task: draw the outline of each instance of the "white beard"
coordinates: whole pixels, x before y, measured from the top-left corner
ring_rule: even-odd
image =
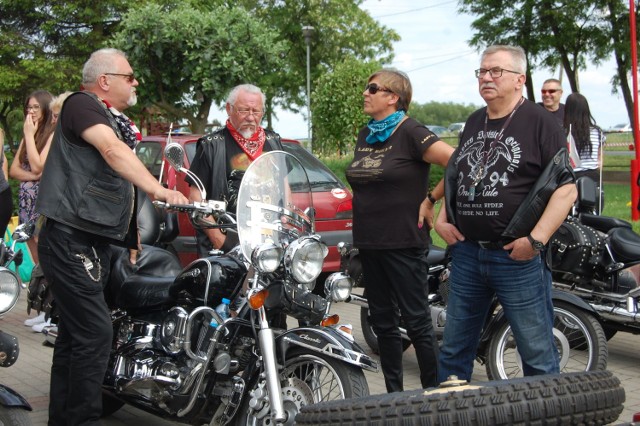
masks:
[[[127,102],[127,104],[130,108],[131,107],[137,104],[137,96],[136,92],[132,92]]]

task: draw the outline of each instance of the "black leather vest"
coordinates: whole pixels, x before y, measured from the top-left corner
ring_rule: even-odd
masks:
[[[37,211],[47,217],[77,229],[119,241],[124,241],[134,216],[134,189],[132,184],[123,178],[108,165],[98,150],[88,143],[82,146],[72,144],[64,137],[61,126],[62,120],[59,119],[40,182],[40,187],[36,205]],[[88,96],[86,102],[95,102],[104,105],[94,94],[87,92],[76,92],[70,96]],[[111,126],[118,137],[122,139],[110,111],[104,107]],[[61,114],[64,114],[64,105]]]

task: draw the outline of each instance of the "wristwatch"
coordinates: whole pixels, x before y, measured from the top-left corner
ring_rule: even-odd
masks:
[[[430,191],[427,195],[427,199],[435,206],[437,202],[437,201],[432,195]]]
[[[536,240],[529,234],[527,237],[527,238],[536,252],[537,251],[541,251],[545,246],[543,243],[537,240]]]

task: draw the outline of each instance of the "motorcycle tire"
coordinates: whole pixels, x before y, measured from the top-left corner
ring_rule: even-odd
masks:
[[[377,338],[377,336],[371,326],[369,320],[369,312],[368,308],[361,307],[360,314],[361,328],[363,335],[365,341],[373,353],[379,355],[379,348]],[[402,348],[403,352],[407,350],[411,345],[411,340],[403,338],[402,343]],[[363,297],[366,298],[366,289],[363,293]]]
[[[602,370],[606,369],[608,356],[607,341],[603,328],[594,316],[573,305],[562,302],[554,302],[554,335],[560,358],[560,373]],[[506,318],[493,334],[489,346],[486,367],[486,372],[489,380],[510,379],[523,376],[521,359],[516,347],[515,339]]]
[[[21,407],[12,407],[0,406],[0,426],[31,426],[32,424],[30,417],[27,410]]]
[[[622,411],[626,393],[619,380],[608,371],[599,371],[527,377],[505,381],[479,382],[457,387],[413,391],[385,394],[345,401],[332,401],[303,407],[296,418],[296,425],[353,425],[384,426],[416,424],[451,426],[473,425],[478,426],[511,425],[608,424],[616,420]]]
[[[289,354],[280,375],[284,406],[285,410],[288,414],[288,420],[284,425],[293,425],[296,414],[302,406],[327,401],[351,399],[369,395],[369,388],[363,371],[359,368],[338,359],[314,352],[302,350],[296,350]],[[274,424],[269,414],[268,399],[267,397],[265,409],[257,413],[250,408],[251,394],[247,392],[239,412],[240,418],[234,424],[241,425],[264,426]]]

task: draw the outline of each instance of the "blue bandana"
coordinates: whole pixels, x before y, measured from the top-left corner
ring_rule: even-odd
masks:
[[[405,117],[405,110],[400,110],[379,121],[372,119],[367,124],[370,130],[370,134],[366,137],[366,143],[373,144],[379,142],[383,142],[387,140],[399,122]]]

